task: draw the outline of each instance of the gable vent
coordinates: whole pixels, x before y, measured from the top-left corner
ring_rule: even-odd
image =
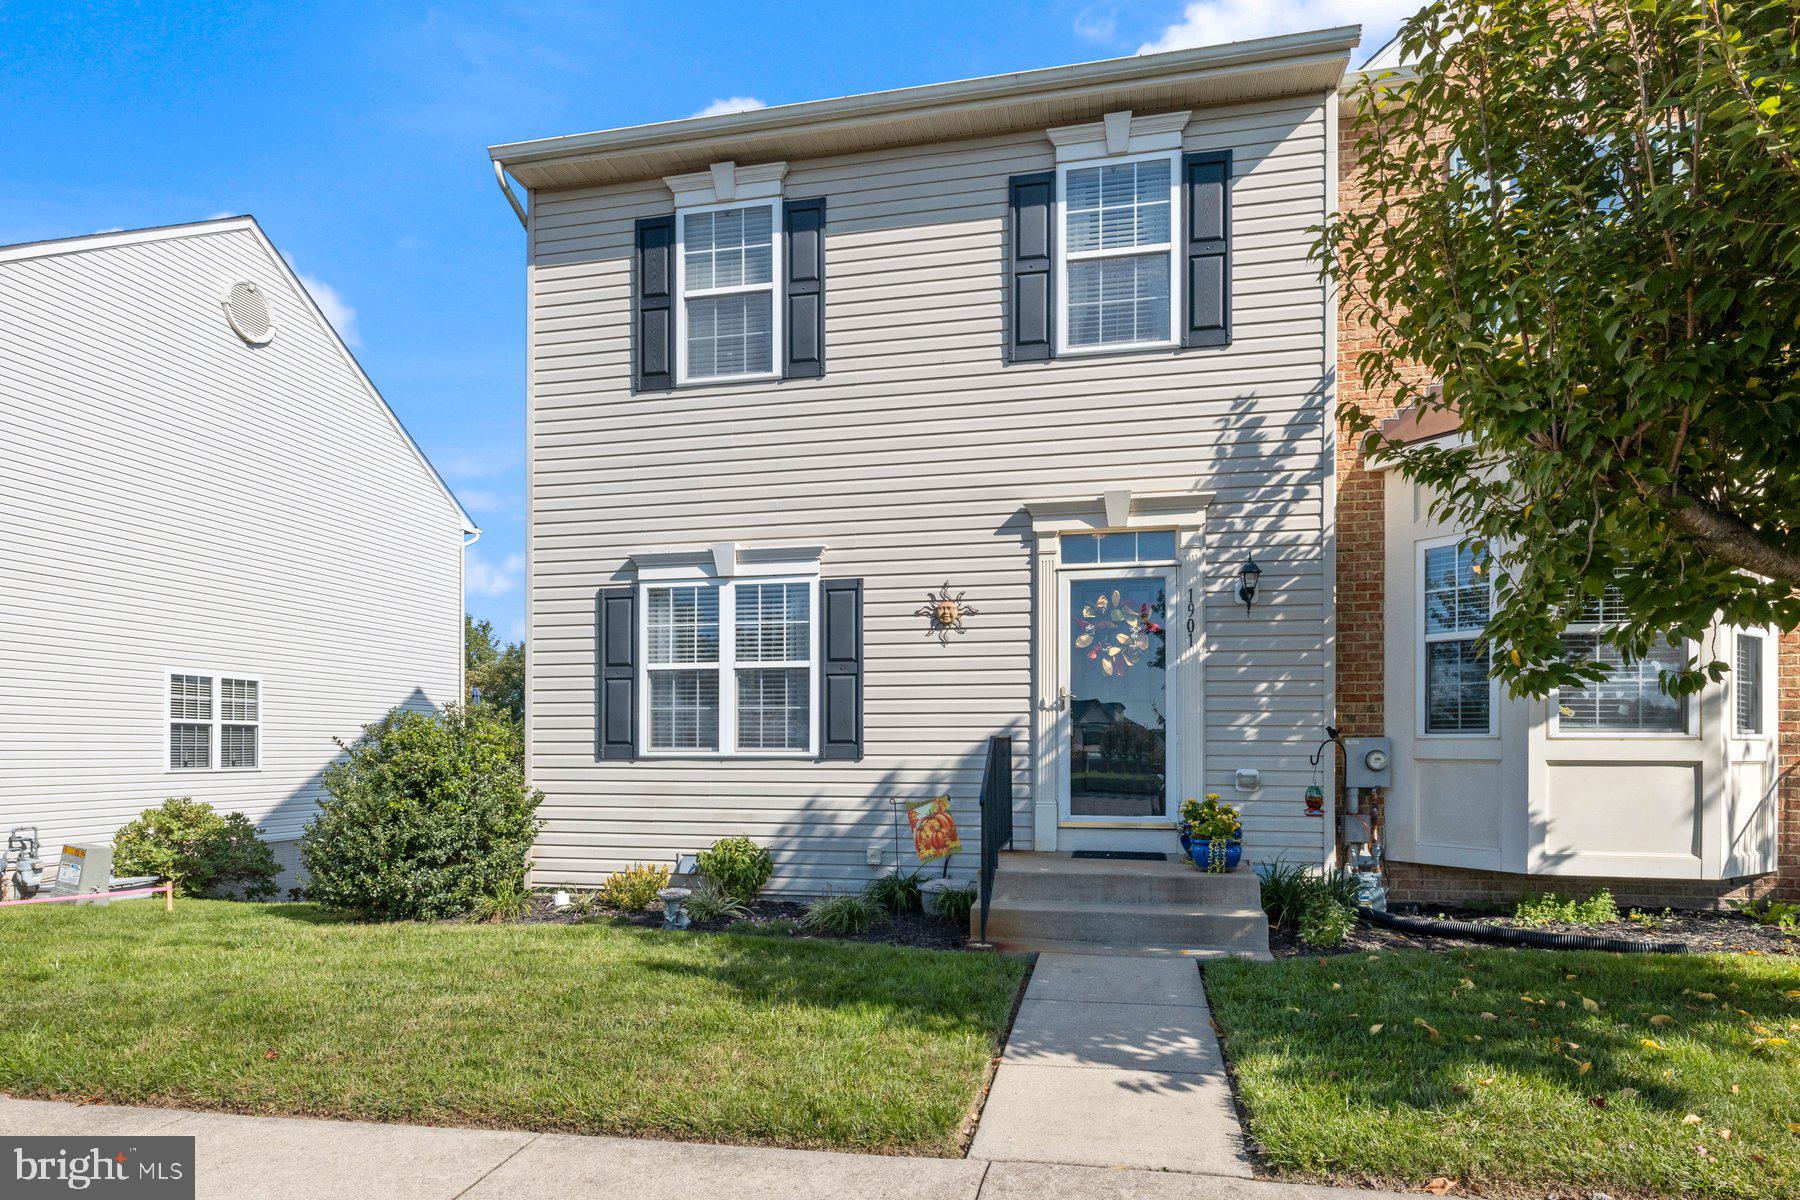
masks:
[[[222,302],[227,319],[234,332],[246,343],[255,346],[267,344],[273,338],[274,328],[268,300],[254,282],[240,281],[231,285]]]

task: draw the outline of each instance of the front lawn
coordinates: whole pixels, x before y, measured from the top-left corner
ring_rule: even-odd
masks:
[[[30,907],[0,912],[0,953],[9,986],[0,1007],[0,1090],[24,1096],[405,1122],[517,1128],[953,1156],[1005,1030],[1026,966],[1017,959],[810,940],[663,933],[608,925],[357,924],[329,919],[310,906],[181,901],[170,916],[155,902]]]
[[[1206,966],[1205,981],[1254,1140],[1272,1167],[1294,1175],[1416,1188],[1443,1177],[1501,1194],[1544,1194],[1573,1187],[1621,1194],[1771,1200],[1800,1197],[1800,973],[1792,961],[1746,956],[1683,956],[1460,949],[1440,954],[1411,951],[1260,963],[1226,961]]]

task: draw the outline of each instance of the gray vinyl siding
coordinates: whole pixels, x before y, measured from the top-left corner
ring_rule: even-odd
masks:
[[[456,700],[461,684],[462,519],[453,503],[254,230],[237,227],[0,263],[0,435],[8,465],[0,474],[0,527],[6,531],[0,593],[0,829],[36,823],[51,854],[62,840],[103,839],[144,808],[184,794],[249,815],[273,841],[295,838],[314,809],[321,772],[347,740],[396,704],[428,708]],[[261,678],[261,769],[241,772],[168,772],[166,671],[196,669]],[[279,328],[268,346],[249,348],[226,325],[218,299],[235,279],[255,280],[270,298]]]
[[[789,163],[787,197],[828,196],[825,378],[630,394],[630,260],[633,220],[672,209],[662,181],[535,193],[530,240],[530,772],[546,796],[536,873],[540,882],[589,883],[634,860],[666,860],[729,833],[746,833],[775,849],[778,887],[804,892],[866,880],[868,844],[892,861],[892,797],[951,793],[966,847],[974,851],[983,739],[996,732],[1014,736],[1018,843],[1031,843],[1031,537],[1022,502],[1053,497],[1097,497],[1103,489],[1215,491],[1207,522],[1206,762],[1210,787],[1244,803],[1250,854],[1319,861],[1322,823],[1303,816],[1302,794],[1326,713],[1325,493],[1328,486],[1326,298],[1307,251],[1327,203],[1325,97],[1311,96],[1195,112],[1185,147],[1233,151],[1233,344],[1226,348],[1003,365],[1003,240],[1009,176],[1053,167],[1052,145],[1041,135],[1004,136]],[[596,762],[594,752],[594,592],[630,578],[630,553],[723,541],[827,545],[824,574],[866,580],[865,757],[860,763],[709,761]],[[944,581],[981,611],[942,648],[913,612]],[[1260,601],[1248,615],[1231,594],[1246,552],[1265,567]],[[1246,797],[1230,790],[1235,768],[1259,767],[1264,789]]]

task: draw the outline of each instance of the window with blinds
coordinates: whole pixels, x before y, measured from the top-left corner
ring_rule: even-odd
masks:
[[[1177,210],[1176,155],[1067,168],[1063,177],[1064,315],[1064,348],[1071,349],[1170,345],[1174,337],[1174,215]]]
[[[259,767],[260,684],[257,680],[188,672],[170,672],[168,678],[169,769],[186,771],[255,769]]]
[[[1660,638],[1643,658],[1628,664],[1620,650],[1602,640],[1607,629],[1627,616],[1621,591],[1609,585],[1601,596],[1584,599],[1577,621],[1572,622],[1562,638],[1564,657],[1568,662],[1597,662],[1607,667],[1606,677],[1583,685],[1559,687],[1555,699],[1558,731],[1572,733],[1685,734],[1689,722],[1688,699],[1667,694],[1660,684],[1662,672],[1686,666],[1686,648]]]
[[[1426,547],[1422,556],[1423,729],[1426,734],[1489,735],[1492,731],[1493,688],[1489,676],[1490,661],[1487,647],[1478,638],[1491,613],[1491,585],[1482,554],[1467,544]]]
[[[688,212],[681,214],[679,255],[683,337],[683,377],[688,380],[754,378],[775,372],[774,347],[776,206],[770,202],[756,205]]]
[[[647,586],[644,603],[648,750],[653,753],[810,753],[813,747],[815,669],[814,580],[756,581]]]
[[[1736,637],[1734,664],[1735,687],[1734,728],[1736,735],[1742,737],[1760,737],[1765,732],[1763,707],[1765,680],[1764,669],[1764,640],[1762,636],[1739,632]]]

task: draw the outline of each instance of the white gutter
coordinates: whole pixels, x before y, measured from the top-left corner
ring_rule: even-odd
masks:
[[[493,164],[494,173],[499,186],[523,228],[530,228],[526,212],[508,182],[503,164],[496,160]]]

